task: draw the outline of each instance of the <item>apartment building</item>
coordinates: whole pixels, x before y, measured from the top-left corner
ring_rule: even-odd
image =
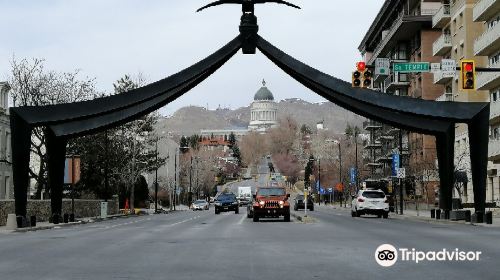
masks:
[[[473,9],[478,0],[445,0],[442,4],[439,10],[433,17],[433,28],[441,28],[442,34],[433,44],[433,54],[436,56],[441,56],[445,59],[453,59],[458,66],[463,59],[471,59],[475,61],[477,67],[485,67],[487,64],[487,58],[483,56],[476,56],[474,52],[474,43],[477,36],[483,33],[484,29],[484,25],[473,21]],[[460,177],[462,181],[459,194],[456,188],[454,196],[461,197],[463,202],[473,203],[473,196],[471,174],[469,146],[467,125],[463,124],[458,124],[455,130],[455,161],[456,171],[461,173]],[[475,102],[489,102],[489,92],[482,90],[462,90],[461,85],[461,78],[458,74],[453,77],[444,75],[441,71],[434,73],[434,83],[444,85],[444,91],[442,95],[435,100],[440,101]]]
[[[8,113],[8,93],[10,89],[9,85],[4,82],[0,82],[0,199],[13,199],[14,195],[12,179],[12,172],[10,134],[10,121]]]
[[[433,28],[432,23],[433,16],[442,6],[441,1],[419,0],[386,0],[358,48],[367,64],[373,65],[377,58],[390,58],[391,62],[441,62],[441,56],[434,56],[433,49],[433,43],[442,35],[442,30]],[[365,123],[364,129],[370,132],[370,143],[364,147],[370,151],[370,158],[367,165],[370,169],[370,180],[391,182],[393,178],[391,172],[392,155],[399,152],[399,137],[401,133],[402,143],[401,161],[406,170],[407,178],[405,182],[405,190],[409,193],[414,191],[421,194],[425,193],[434,195],[439,185],[438,178],[434,176],[423,176],[430,174],[435,174],[436,166],[436,153],[434,137],[399,130],[390,126],[372,121]],[[388,75],[375,75],[373,87],[383,94],[388,94],[434,100],[443,94],[445,87],[441,84],[434,83],[434,76],[430,73],[392,73]]]
[[[488,167],[487,194],[487,201],[500,201],[500,183],[499,179],[500,155],[500,72],[484,72],[477,75],[476,85],[479,90],[485,90],[489,92],[491,105],[490,118],[490,129],[489,158],[490,162]],[[473,21],[483,25],[483,32],[474,40],[474,55],[487,57],[487,67],[494,68],[500,68],[500,1],[496,0],[479,0],[473,7]]]

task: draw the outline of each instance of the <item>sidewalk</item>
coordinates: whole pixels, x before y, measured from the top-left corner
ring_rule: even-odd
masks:
[[[424,209],[418,211],[414,209],[403,209],[403,215],[399,215],[397,212],[392,212],[389,214],[389,218],[408,220],[420,221],[432,223],[449,224],[464,224],[487,227],[500,227],[500,217],[494,212],[493,220],[493,224],[489,225],[485,223],[481,223],[473,224],[469,222],[462,221],[456,221],[440,219],[432,219],[431,216],[430,210]],[[349,202],[345,208],[343,203],[341,207],[338,203],[332,204],[323,204],[319,205],[315,202],[315,207],[320,207],[325,209],[329,209],[337,211],[341,211],[350,212],[351,208]],[[471,210],[472,214],[475,211],[472,209],[467,209],[465,210]]]
[[[115,214],[117,215],[108,215],[107,218],[94,217],[90,217],[82,218],[75,222],[71,223],[63,223],[55,224],[47,222],[37,222],[36,227],[32,227],[18,228],[13,230],[9,230],[6,226],[0,226],[0,234],[6,234],[16,232],[25,232],[43,230],[66,227],[90,223],[94,223],[109,220],[121,218],[137,217],[141,215]],[[185,211],[189,210],[189,207],[185,205],[178,205],[176,208],[176,212],[181,211]],[[168,211],[167,214],[174,213],[174,211]],[[149,215],[153,215],[153,213],[149,213]]]

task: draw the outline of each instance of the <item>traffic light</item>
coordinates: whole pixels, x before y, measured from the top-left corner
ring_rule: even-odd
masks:
[[[360,87],[361,85],[361,74],[362,76],[361,72],[360,72],[356,70],[352,74],[352,87]]]
[[[361,87],[363,80],[362,82],[364,72],[366,69],[366,63],[364,62],[359,62],[357,63],[356,64],[356,72],[355,70],[352,74],[352,87]]]
[[[462,60],[461,65],[462,86],[462,89],[466,90],[467,89],[475,89],[475,64],[474,60]]]
[[[373,75],[372,71],[367,68],[365,62],[359,62],[357,63],[356,64],[356,69],[357,70],[352,73],[352,87],[362,87],[367,88],[371,86],[372,85],[372,81]]]
[[[373,75],[372,71],[370,69],[366,69],[363,74],[363,87],[367,88],[372,86],[372,79]]]

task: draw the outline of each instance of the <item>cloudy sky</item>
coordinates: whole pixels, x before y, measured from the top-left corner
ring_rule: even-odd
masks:
[[[210,0],[67,0],[30,0],[20,1],[0,0],[0,35],[0,81],[8,78],[11,58],[45,58],[47,70],[70,71],[80,69],[83,76],[94,77],[99,91],[112,92],[112,83],[125,74],[142,73],[150,83],[175,73],[209,55],[232,39],[237,35],[241,9],[238,5],[219,6],[195,14],[196,9],[206,4]],[[256,11],[260,28],[259,34],[276,46],[300,60],[327,73],[345,80],[350,80],[350,74],[360,57],[357,47],[383,3],[383,0],[291,0],[295,4],[301,5],[302,11],[271,3],[257,6]],[[322,99],[283,73],[260,53],[251,56],[239,53],[217,72],[197,87],[162,110],[162,114],[171,114],[178,108],[189,105],[207,106],[211,109],[221,106],[235,108],[248,105],[265,77],[268,86],[278,100],[286,98],[297,97],[313,102],[321,101]]]

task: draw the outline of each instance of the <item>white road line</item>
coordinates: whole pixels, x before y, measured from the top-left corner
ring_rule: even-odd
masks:
[[[239,220],[238,224],[241,225],[246,218],[246,215],[242,215],[241,219]]]

